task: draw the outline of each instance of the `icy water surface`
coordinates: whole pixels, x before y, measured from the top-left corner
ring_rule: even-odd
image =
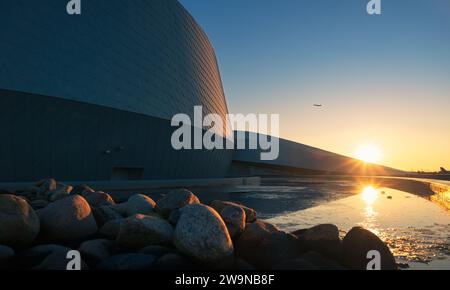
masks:
[[[411,269],[450,269],[450,211],[426,198],[406,192],[388,188],[377,188],[348,181],[318,182],[299,182],[294,179],[287,179],[274,182],[263,182],[263,186],[244,186],[218,190],[214,194],[208,193],[199,195],[205,200],[220,198],[240,202],[256,209],[260,218],[264,219],[276,225],[281,229],[288,232],[325,223],[332,223],[340,227],[342,238],[353,226],[361,226],[372,231],[388,244],[399,263],[407,263]]]
[[[349,231],[353,226],[358,225],[370,230],[376,234],[389,245],[398,262],[408,263],[411,269],[450,269],[450,213],[442,207],[421,197],[397,190],[386,188],[370,188],[368,194],[366,189],[359,194],[324,204],[304,210],[282,214],[268,220],[286,231],[292,231],[301,228],[306,228],[323,223],[332,223],[337,225],[342,231]]]

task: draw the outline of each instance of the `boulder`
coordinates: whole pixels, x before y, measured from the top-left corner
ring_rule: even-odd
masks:
[[[255,232],[246,235],[246,230],[235,243],[236,253],[236,257],[243,259],[250,263],[258,269],[264,270],[268,270],[286,260],[293,259],[300,256],[303,252],[298,239],[294,235],[279,231],[269,233],[259,230],[260,234],[259,236],[254,236]]]
[[[332,259],[339,260],[339,262],[342,258],[343,250],[342,242],[339,236],[339,230],[336,225],[328,224],[323,224],[307,229],[299,230],[291,233],[298,237],[304,249],[305,247],[305,251],[314,251],[322,254]]]
[[[117,203],[113,205],[108,206],[122,216],[125,217],[127,216],[127,202],[123,203]]]
[[[122,219],[117,219],[106,222],[100,229],[99,232],[100,236],[101,236],[108,239],[115,240],[117,237],[119,233],[121,225],[125,222],[125,219],[121,218]]]
[[[146,270],[151,269],[155,261],[155,257],[150,255],[132,253],[126,254],[116,255],[109,258],[100,262],[96,269],[101,270],[114,271],[121,270],[135,270],[133,271],[142,270]]]
[[[178,209],[172,211],[167,219],[169,222],[170,223],[175,226],[177,223],[181,214],[181,211]]]
[[[145,247],[140,250],[139,249],[139,253],[150,255],[155,256],[153,257],[159,258],[167,254],[172,254],[177,252],[176,250],[166,247],[158,245],[151,245],[146,247]]]
[[[84,196],[89,193],[96,192],[92,188],[87,185],[78,185],[74,187],[71,193],[71,194]]]
[[[245,211],[246,217],[246,222],[248,223],[252,223],[257,220],[257,215],[256,211],[250,208],[243,205],[227,201],[224,201],[216,200],[211,202],[211,207],[214,208],[217,212],[221,212],[222,209],[227,206],[236,206],[240,207]]]
[[[10,268],[10,263],[13,258],[15,254],[14,250],[8,246],[0,245],[0,270],[6,269]]]
[[[42,199],[34,199],[36,200],[31,200],[29,203],[31,207],[35,210],[38,210],[46,207],[50,202],[46,200]]]
[[[366,270],[370,260],[367,256],[369,252],[375,250],[379,252],[381,257],[381,270],[396,270],[397,268],[396,262],[392,254],[387,245],[374,234],[367,230],[360,227],[355,227],[349,231],[343,240],[343,257],[344,265],[353,270]]]
[[[36,192],[38,196],[47,197],[47,192],[51,191],[56,190],[57,186],[57,183],[55,179],[45,179],[36,183],[36,187],[38,187],[36,191]]]
[[[20,269],[29,269],[33,268],[37,266],[47,257],[54,252],[64,252],[66,253],[72,249],[60,245],[52,244],[45,244],[43,245],[35,246],[35,247],[28,249],[22,251],[17,254],[15,260],[16,267]]]
[[[244,260],[239,258],[236,258],[234,262],[234,269],[238,271],[252,271],[256,270],[254,266],[251,265],[251,264]]]
[[[169,271],[184,270],[192,270],[195,266],[187,259],[175,253],[168,253],[157,260],[153,266],[155,270]]]
[[[15,247],[21,247],[29,245],[34,241],[40,230],[40,224],[38,216],[28,203],[23,198],[12,195],[4,194],[6,195],[0,195],[0,244]]]
[[[188,190],[184,189],[176,189],[178,190],[173,190],[168,193],[158,200],[157,207],[158,212],[165,218],[169,217],[172,211],[180,209],[187,205],[194,204],[199,204],[200,202],[198,198],[194,194]]]
[[[115,242],[110,240],[104,239],[97,239],[83,242],[78,249],[81,255],[86,262],[90,265],[96,265],[97,263],[110,257],[111,253],[115,246]]]
[[[72,250],[68,248],[57,250],[52,252],[47,256],[44,259],[40,264],[33,268],[34,270],[57,271],[62,271],[69,270],[69,264],[72,260],[70,256],[68,258],[68,253]],[[87,270],[90,268],[86,265],[81,256],[80,265],[80,270]]]
[[[92,211],[98,227],[101,227],[108,222],[117,219],[122,219],[123,217],[117,212],[110,207],[108,206],[100,206],[102,207],[93,208]]]
[[[71,261],[70,256],[68,259],[67,255],[71,250],[68,248],[62,251],[55,251],[53,252],[44,259],[40,264],[33,268],[34,270],[57,271],[64,271],[68,270],[69,262]],[[80,264],[80,269],[83,270],[89,270],[89,268],[82,258]]]
[[[216,263],[233,255],[233,245],[229,234],[225,224],[218,213],[213,209],[207,206],[199,204],[193,204],[182,208],[180,217],[176,226],[174,236],[174,243],[178,250],[184,254],[204,263],[209,264]]]
[[[70,261],[67,257],[67,255],[71,249],[63,246],[52,244],[48,244],[44,245],[41,245],[22,251],[18,253],[15,259],[16,267],[20,269],[52,270],[67,270],[67,266]],[[81,260],[81,269],[87,269],[87,265]]]
[[[12,258],[15,254],[14,250],[8,246],[0,245],[0,260],[8,259]]]
[[[319,253],[311,251],[310,251],[301,255],[299,258],[302,259],[306,260],[310,262],[316,266],[320,270],[347,270],[340,263],[332,259],[330,259]]]
[[[332,224],[321,224],[308,229],[302,230],[297,231],[292,233],[295,235],[299,238],[301,238],[305,240],[309,240],[313,241],[318,240],[340,240],[338,227]]]
[[[138,250],[150,245],[170,244],[173,237],[173,228],[166,220],[156,217],[137,214],[137,215],[127,218],[121,226],[116,240],[119,245],[126,248]]]
[[[89,237],[97,232],[97,225],[89,205],[85,199],[78,195],[71,195],[63,199],[50,204],[37,212],[41,221],[41,227],[43,235],[48,239],[62,241],[74,241],[84,239]]]
[[[146,215],[149,214],[154,213],[154,211],[156,204],[150,197],[140,194],[136,194],[129,198],[129,199],[126,204],[126,210],[127,216],[132,216],[138,214],[142,214]]]
[[[220,211],[220,215],[225,223],[227,227],[229,233],[232,238],[233,238],[239,235],[244,231],[245,227],[245,221],[246,219],[245,212],[241,207],[232,205],[228,205],[230,206],[226,206]]]
[[[264,238],[268,237],[272,233],[278,232],[279,230],[277,227],[269,223],[259,220],[253,223],[246,224],[244,231],[236,242],[240,246],[236,248],[236,252],[240,251],[244,251],[251,250],[252,245],[260,243]]]
[[[84,197],[91,207],[94,208],[102,206],[105,206],[114,205],[115,203],[113,199],[110,195],[106,193],[101,191],[96,191],[98,192],[91,192],[84,194]]]
[[[46,192],[47,198],[49,201],[54,202],[54,201],[62,199],[68,196],[71,192],[73,188],[72,186],[59,183],[56,189],[49,191]]]

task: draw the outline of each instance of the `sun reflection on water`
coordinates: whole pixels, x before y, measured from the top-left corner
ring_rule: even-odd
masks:
[[[376,216],[379,214],[374,210],[374,205],[377,200],[379,195],[379,191],[372,186],[365,186],[360,195],[365,204],[364,220],[361,224],[362,226],[376,234],[379,234],[379,231],[377,230],[376,223]]]
[[[379,192],[372,186],[366,186],[363,190],[361,194],[362,199],[363,199],[367,206],[373,206],[379,195]]]
[[[450,239],[450,212],[427,199],[402,191],[367,183],[357,185],[355,193],[348,197],[295,212],[282,215],[268,220],[286,231],[294,231],[300,228],[308,228],[321,223],[332,223],[337,225],[342,232],[342,239],[353,226],[361,226],[376,234],[380,239],[387,243],[399,263],[410,263],[411,269],[419,269],[423,267],[431,269],[443,268],[450,269]],[[449,196],[448,190],[431,198],[448,201]]]

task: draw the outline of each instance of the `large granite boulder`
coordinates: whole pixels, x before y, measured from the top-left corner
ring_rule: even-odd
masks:
[[[272,233],[278,232],[279,230],[277,227],[269,223],[259,220],[257,222],[251,223],[246,224],[244,231],[236,242],[236,253],[241,252],[239,251],[245,252],[252,249],[253,245],[260,243],[264,238],[268,237]]]
[[[255,210],[240,204],[227,201],[224,201],[216,200],[211,202],[211,207],[215,209],[217,212],[221,212],[222,209],[227,206],[237,206],[242,208],[245,212],[246,218],[246,222],[248,223],[252,223],[257,220],[257,213]]]
[[[50,204],[37,212],[41,221],[41,229],[45,238],[50,240],[65,241],[74,241],[84,239],[89,237],[97,232],[97,225],[89,205],[85,199],[78,195],[72,195],[70,196]]]
[[[97,239],[95,240],[90,240],[84,242],[80,245],[78,250],[85,261],[90,265],[95,265],[101,261],[106,259],[110,257],[116,246],[116,244],[114,241],[105,239]]]
[[[5,194],[6,195],[0,195],[0,244],[15,247],[21,247],[26,246],[32,243],[38,234],[40,229],[40,222],[38,216],[25,199],[17,196]]]
[[[349,231],[343,240],[343,258],[345,266],[354,270],[366,270],[370,260],[367,256],[370,251],[377,251],[380,253],[381,263],[381,270],[396,270],[397,268],[396,262],[393,255],[387,245],[373,233],[361,227],[355,227]]]
[[[229,233],[232,238],[233,238],[239,235],[244,231],[246,223],[245,224],[246,218],[245,211],[240,207],[239,206],[229,205],[230,206],[226,206],[219,212],[227,227]]]
[[[15,259],[16,267],[20,269],[50,270],[60,270],[62,271],[67,270],[70,260],[70,256],[68,259],[68,254],[72,249],[59,245],[53,244],[44,244],[46,245],[41,245],[22,251],[18,253]],[[87,266],[81,258],[81,269],[87,269]]]
[[[342,258],[343,250],[342,242],[339,235],[339,230],[336,225],[330,224],[321,224],[308,229],[304,229],[296,231],[292,233],[299,239],[306,251],[314,251],[322,254],[332,259],[339,260],[339,262]]]
[[[127,218],[121,226],[116,240],[119,245],[125,248],[134,249],[138,250],[150,245],[170,244],[173,237],[173,228],[166,220],[156,217],[137,214],[137,215]]]
[[[158,245],[152,245],[148,246],[139,250],[139,253],[155,256],[157,258],[159,258],[163,256],[168,254],[172,254],[177,253],[177,250],[176,249],[172,249],[164,246]]]
[[[60,245],[52,244],[43,244],[18,252],[15,259],[15,263],[17,268],[22,269],[29,269],[33,268],[37,266],[47,257],[54,252],[62,252],[66,253],[72,249]]]
[[[13,258],[15,254],[14,250],[8,246],[0,245],[0,270],[6,269],[10,268],[10,263]]]
[[[124,203],[117,203],[113,205],[108,206],[122,216],[125,217],[127,216],[127,211],[128,205],[127,207],[127,202],[122,202]]]
[[[101,227],[99,231],[100,236],[105,238],[108,239],[115,240],[117,237],[119,233],[121,225],[125,222],[125,219],[121,218],[122,219],[115,219],[107,222],[102,226]]]
[[[187,205],[181,209],[181,214],[175,229],[174,239],[174,243],[178,250],[184,254],[204,263],[209,264],[215,263],[229,259],[233,254],[233,245],[228,231],[224,222],[218,213],[213,209],[207,206],[199,204]]]
[[[164,256],[158,258],[158,260],[154,263],[153,268],[154,269],[161,271],[186,271],[186,268],[190,270],[195,269],[195,265],[193,265],[191,261],[190,261],[186,258],[176,253],[169,253],[165,255],[162,255]]]
[[[46,192],[47,198],[49,201],[53,202],[57,200],[62,199],[70,195],[73,188],[72,186],[59,183],[56,188],[56,189]]]
[[[51,179],[45,179],[37,182],[36,185],[36,193],[38,196],[47,198],[48,195],[46,194],[49,192],[57,189],[57,185],[58,185],[55,179],[49,178]]]
[[[51,202],[45,199],[32,199],[34,200],[30,200],[29,205],[35,210],[37,210],[45,208],[45,207]]]
[[[132,196],[131,196],[128,200],[126,204],[126,210],[127,216],[132,216],[138,214],[148,215],[154,213],[156,204],[150,197],[141,194],[137,194]]]
[[[108,222],[117,219],[119,219],[124,218],[119,213],[108,206],[100,206],[102,207],[93,208],[92,211],[95,219],[97,223],[98,227],[101,227]]]
[[[98,192],[91,192],[84,195],[84,197],[91,207],[94,208],[103,206],[107,206],[114,205],[115,203],[113,199],[110,195],[106,193],[101,191],[96,191]]]
[[[248,262],[252,265],[259,269],[268,270],[286,260],[296,258],[304,252],[299,241],[294,235],[285,233],[279,230],[274,226],[268,223],[261,221],[257,221],[247,225],[245,230],[240,236],[235,243],[235,247],[236,257],[240,258]]]
[[[168,193],[158,200],[157,207],[158,212],[165,218],[169,217],[172,211],[180,209],[187,205],[194,204],[199,204],[200,202],[198,198],[194,194],[188,190],[184,189],[176,189],[178,190],[173,190]]]
[[[74,186],[73,190],[72,190],[71,194],[76,195],[80,195],[84,197],[86,194],[95,192],[96,191],[87,185],[83,184],[82,185],[78,185]]]

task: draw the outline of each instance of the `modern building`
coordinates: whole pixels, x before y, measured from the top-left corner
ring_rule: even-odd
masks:
[[[260,161],[260,150],[175,150],[171,145],[171,135],[177,128],[171,126],[171,118],[181,112],[194,118],[194,106],[202,106],[204,115],[214,113],[224,118],[228,112],[215,53],[205,33],[177,0],[134,0],[82,1],[82,15],[67,15],[65,1],[14,0],[0,2],[0,182],[32,181],[50,177],[67,181],[210,178],[232,176],[296,173],[319,174],[329,173],[350,174],[394,174],[399,172],[383,166],[368,166],[356,160],[290,141],[280,139],[279,158],[272,161]],[[225,139],[234,140],[231,128],[227,127],[225,132],[215,132]]]
[[[385,166],[374,164],[369,164],[359,160],[320,149],[299,143],[284,139],[278,137],[279,151],[279,156],[275,160],[267,161],[261,160],[260,156],[263,150],[236,150],[233,157],[232,169],[230,171],[230,176],[277,175],[306,174],[307,175],[375,175],[403,175],[405,172]],[[240,142],[241,139],[248,143],[249,138],[254,138],[258,139],[260,135],[255,133],[245,133],[243,139],[235,132],[235,142]],[[261,136],[267,138],[266,134]]]
[[[215,113],[223,117],[227,114],[227,107],[215,54],[206,34],[177,0],[134,0],[82,1],[82,15],[67,15],[66,10],[67,1],[14,0],[0,2],[0,182],[30,181],[48,177],[64,180],[159,179],[223,177],[231,162],[233,151],[227,150],[208,151],[204,150],[175,151],[171,145],[171,134],[176,128],[171,127],[170,121],[174,114],[184,113],[192,116],[194,106],[203,106],[204,114]],[[222,137],[232,133],[227,130]]]

